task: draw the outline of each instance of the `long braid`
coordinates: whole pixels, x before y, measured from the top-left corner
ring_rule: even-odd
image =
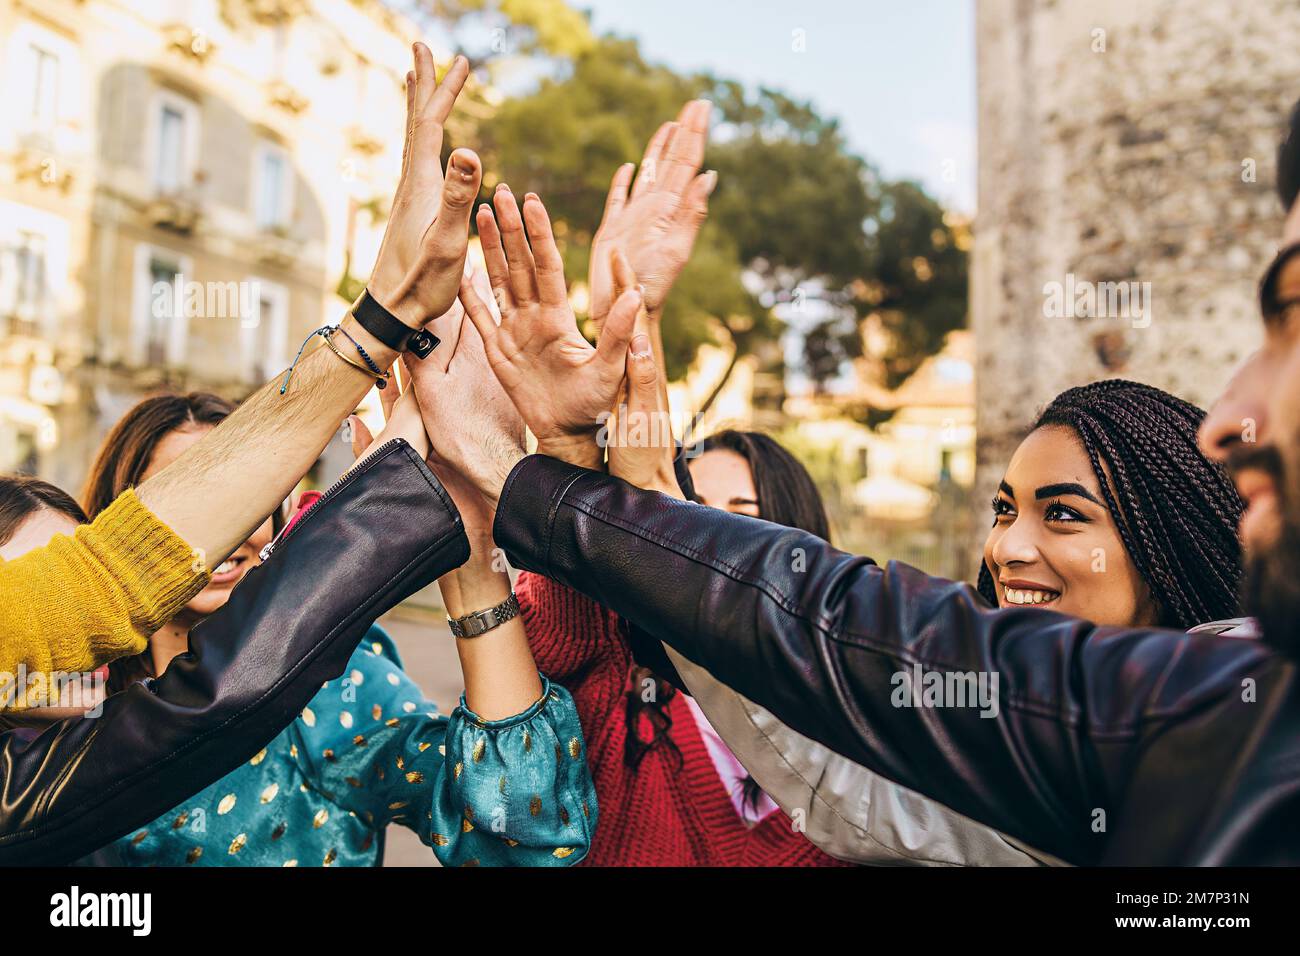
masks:
[[[1244,505],[1226,472],[1199,452],[1195,437],[1205,414],[1199,408],[1159,389],[1125,380],[1113,379],[1067,390],[1048,405],[1033,427],[1065,426],[1075,433],[1086,452],[1124,546],[1159,607],[1161,624],[1182,629],[1211,620],[1239,615],[1239,590],[1242,564],[1237,528]],[[993,579],[982,562],[978,586],[985,599],[997,604]]]

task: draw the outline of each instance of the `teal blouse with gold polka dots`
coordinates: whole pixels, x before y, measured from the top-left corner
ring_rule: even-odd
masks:
[[[543,678],[543,697],[520,715],[497,721],[483,721],[460,703],[449,717],[442,715],[403,671],[394,645],[376,625],[353,655],[342,678],[327,682],[295,721],[250,761],[144,828],[111,844],[83,862],[111,865],[373,866],[381,864],[385,827],[396,822],[416,832],[444,865],[568,866],[584,858],[596,826],[597,803],[575,705],[567,691]]]

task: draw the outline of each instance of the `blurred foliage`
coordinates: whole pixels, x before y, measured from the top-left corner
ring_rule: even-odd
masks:
[[[851,310],[842,312],[819,322],[805,332],[803,347],[804,370],[819,391],[829,381],[838,375],[847,362],[860,356],[862,351],[856,316]]]
[[[945,219],[942,208],[915,183],[904,181],[887,184],[882,191],[881,208],[867,272],[871,298],[889,336],[889,344],[882,358],[886,386],[897,387],[928,357],[939,350],[947,333],[966,325],[968,255]]]
[[[860,276],[868,254],[863,223],[876,210],[870,188],[876,176],[863,160],[850,153],[836,122],[819,117],[809,104],[796,103],[777,91],[761,89],[750,99],[735,82],[715,82],[709,93],[721,116],[708,162],[719,170],[719,182],[733,187],[719,192],[711,205],[711,214],[736,240],[742,261],[755,270],[773,290],[789,295],[797,284],[822,276],[830,286],[841,286]]]
[[[457,33],[459,27],[470,23],[488,27],[487,47],[465,51],[478,65],[502,54],[542,54],[555,57],[572,58],[582,53],[595,42],[585,15],[562,0],[409,0],[405,5],[416,18],[436,21],[444,29]]]
[[[834,378],[847,362],[862,355],[861,319],[876,312],[890,344],[878,360],[883,383],[895,387],[941,346],[944,334],[965,323],[966,259],[944,221],[943,210],[912,182],[884,182],[867,162],[852,153],[836,120],[821,116],[812,105],[771,89],[747,90],[741,83],[705,74],[683,75],[644,60],[634,39],[592,36],[586,17],[560,0],[419,0],[417,9],[452,29],[469,19],[510,24],[510,52],[533,51],[554,57],[553,71],[530,93],[504,101],[472,132],[472,143],[485,160],[484,200],[499,181],[509,182],[517,197],[533,190],[543,197],[554,221],[570,282],[585,282],[591,238],[600,220],[610,178],[621,163],[639,161],[646,140],[690,98],[705,96],[716,105],[706,166],[720,173],[707,224],[665,310],[663,329],[669,377],[681,378],[703,342],[729,345],[738,359],[778,337],[782,329],[771,308],[784,301],[797,309],[811,297],[830,303],[834,315],[807,331],[804,368],[817,384]],[[470,141],[470,131],[452,127],[445,153],[460,139]]]

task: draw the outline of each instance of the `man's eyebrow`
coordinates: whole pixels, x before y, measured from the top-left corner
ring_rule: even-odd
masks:
[[[999,484],[999,490],[1009,497],[1013,499],[1015,498],[1014,489],[1003,479]]]
[[[1300,254],[1300,242],[1289,245],[1281,250],[1267,269],[1260,285],[1260,303],[1262,316],[1266,324],[1275,322],[1286,307],[1294,302],[1294,296],[1285,300],[1281,299],[1281,287],[1284,276],[1289,277],[1296,259]]]
[[[1102,504],[1097,498],[1081,484],[1073,482],[1066,482],[1047,485],[1038,488],[1035,494],[1036,499],[1040,500],[1065,495],[1074,495],[1082,497],[1097,504]]]

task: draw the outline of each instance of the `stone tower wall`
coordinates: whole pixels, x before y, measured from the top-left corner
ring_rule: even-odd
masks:
[[[1223,386],[1234,366],[1260,342],[1256,282],[1278,245],[1283,215],[1275,191],[1277,145],[1300,86],[1300,4],[1270,0],[1230,3],[1217,0],[978,0],[978,199],[971,290],[972,323],[977,338],[978,430],[976,502],[987,500],[1025,429],[1042,405],[1067,387],[1117,375],[1162,387],[1205,408]],[[1044,315],[1047,283],[1066,284],[1071,273],[1077,281],[1150,283],[1148,319],[1133,317],[1050,318]]]

